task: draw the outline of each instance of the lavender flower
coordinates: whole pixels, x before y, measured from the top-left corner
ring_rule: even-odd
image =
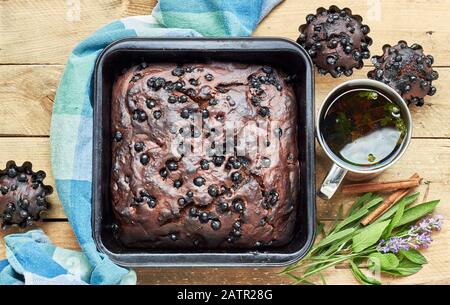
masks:
[[[403,236],[395,236],[390,238],[386,241],[384,240],[380,240],[377,249],[379,252],[386,253],[391,252],[396,253],[400,250],[404,250],[424,248],[428,248],[432,241],[431,235],[432,231],[437,231],[441,230],[443,216],[439,215],[435,217],[424,218],[417,225],[411,226],[410,230]]]
[[[414,226],[411,227],[411,231],[412,230],[419,234],[422,233],[430,233],[434,230],[437,231],[441,230],[443,216],[442,215],[438,215],[435,217],[431,217],[423,219],[418,225]]]

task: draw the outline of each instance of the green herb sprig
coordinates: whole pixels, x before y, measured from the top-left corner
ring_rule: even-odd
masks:
[[[326,283],[321,272],[327,269],[343,263],[349,264],[350,269],[355,278],[363,284],[376,285],[382,284],[379,280],[362,272],[361,267],[364,262],[370,271],[377,271],[395,276],[406,276],[419,272],[427,260],[417,249],[421,241],[423,246],[429,241],[425,240],[430,235],[423,234],[423,240],[417,240],[420,229],[427,226],[427,234],[434,230],[440,229],[440,218],[423,220],[420,226],[410,226],[415,222],[432,212],[440,200],[431,201],[411,206],[417,199],[420,193],[414,193],[404,198],[370,225],[364,227],[360,224],[360,220],[374,209],[383,201],[383,197],[376,194],[368,193],[356,200],[349,210],[345,218],[341,221],[336,220],[326,234],[323,224],[319,222],[317,232],[323,235],[323,239],[316,243],[307,256],[300,261],[284,269],[281,274],[289,276],[293,280],[292,284],[313,284],[311,277],[315,275],[320,275],[321,282]],[[337,220],[343,217],[343,207],[341,206],[338,211]],[[412,235],[415,239],[410,239]]]

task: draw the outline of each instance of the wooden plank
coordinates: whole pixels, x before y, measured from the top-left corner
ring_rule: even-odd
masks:
[[[370,49],[373,55],[380,55],[382,45],[387,44],[395,44],[400,40],[404,40],[411,44],[414,42],[423,45],[426,52],[432,54],[436,60],[436,65],[445,66],[450,65],[450,45],[443,43],[450,40],[450,31],[448,25],[450,17],[450,2],[445,0],[434,1],[416,0],[412,3],[408,0],[388,1],[377,0],[365,1],[356,1],[332,0],[320,1],[320,6],[318,1],[287,0],[278,7],[260,24],[255,33],[256,36],[276,36],[285,37],[295,40],[299,36],[298,27],[305,22],[306,14],[314,13],[319,6],[327,8],[331,5],[336,5],[341,8],[350,7],[353,13],[363,16],[363,23],[368,24],[371,30],[369,36],[375,41]]]
[[[0,63],[54,63],[61,64],[65,62],[72,49],[82,40],[103,26],[117,19],[127,16],[150,14],[152,8],[157,0],[138,0],[126,1],[106,0],[100,1],[80,0],[70,1],[52,0],[40,1],[16,0],[14,1],[0,1],[0,13],[2,17],[0,23]]]
[[[140,268],[136,269],[138,276],[139,284],[169,284],[173,285],[192,284],[216,284],[220,285],[229,284],[239,285],[252,284],[287,284],[292,282],[288,277],[277,275],[284,268],[276,267],[271,268],[162,268],[148,269]],[[420,250],[426,257],[428,262],[420,272],[414,275],[408,277],[398,278],[383,275],[381,278],[382,284],[450,284],[450,259],[448,253],[449,249],[450,231],[445,222],[441,231],[433,233],[433,244],[427,249]],[[357,283],[347,266],[340,266],[337,268],[331,268],[323,272],[327,284],[357,284]],[[434,215],[443,215],[445,220],[450,218],[450,210],[447,204],[448,200],[442,200],[442,203],[434,210]],[[332,221],[323,221],[327,229],[331,226]],[[311,279],[317,283],[321,283],[319,277],[314,277]],[[443,194],[445,189],[440,189],[438,193]]]
[[[54,193],[48,197],[48,199],[51,205],[51,209],[47,212],[42,214],[43,218],[65,218],[65,215],[57,195],[54,180],[51,169],[50,146],[49,138],[19,138],[10,137],[6,138],[0,138],[0,168],[4,168],[7,161],[10,160],[14,160],[19,165],[26,161],[32,162],[34,171],[44,170],[47,175],[45,183],[54,187]]]
[[[377,178],[379,180],[389,180],[400,179],[410,175],[415,172],[421,174],[427,183],[420,186],[419,189],[423,194],[427,193],[427,198],[440,198],[450,202],[450,193],[447,191],[450,184],[450,156],[449,152],[450,146],[450,139],[413,139],[408,150],[401,160],[390,169]],[[48,138],[0,138],[0,164],[5,164],[9,160],[15,160],[18,164],[27,160],[32,162],[35,169],[42,169],[48,173],[47,183],[54,186],[54,180],[51,172],[50,155],[50,146]],[[318,216],[322,219],[333,219],[340,204],[344,203],[347,208],[352,202],[355,196],[345,196],[338,194],[330,201],[325,201],[321,199],[317,198]],[[327,170],[331,166],[330,162],[319,148],[317,150],[317,175],[316,180],[318,188]],[[65,218],[64,213],[55,193],[49,197],[53,207],[45,218]]]
[[[290,283],[290,278],[276,274],[283,269],[275,266],[274,268],[137,268],[138,280],[138,284],[172,284],[176,285],[185,284],[232,284],[236,285],[251,284],[286,284]],[[409,277],[401,278],[383,277],[382,279],[384,284],[450,284],[450,260],[448,256],[448,241],[450,237],[450,231],[444,226],[443,231],[433,234],[434,241],[430,248],[421,252],[427,257],[429,263],[417,274]],[[39,226],[41,227],[55,245],[69,249],[79,249],[78,243],[68,222],[47,222]],[[328,284],[356,284],[356,282],[348,269],[331,269],[323,272]],[[6,231],[0,231],[0,259],[5,258],[4,235],[24,231],[17,228]],[[444,217],[450,217],[449,211]]]
[[[448,189],[450,182],[449,173],[443,166],[450,164],[449,156],[447,152],[450,147],[450,140],[442,139],[414,139],[405,157],[396,165],[379,179],[387,179],[403,177],[404,173],[408,175],[414,171],[427,174],[425,177],[429,184],[421,186],[423,193],[421,199],[426,200],[441,198],[443,203],[437,208],[436,212],[442,214],[448,220],[450,216],[450,211],[446,203],[450,201],[450,195]],[[223,284],[227,283],[244,284],[287,283],[289,279],[276,275],[280,268],[268,268],[256,269],[250,268],[228,269],[216,269],[194,268],[178,269],[138,269],[139,283],[154,284],[183,284],[208,283]],[[444,231],[435,235],[434,245],[425,252],[430,262],[418,275],[401,279],[385,278],[386,283],[418,284],[423,283],[449,283],[450,277],[450,262],[447,254],[448,250],[449,231],[444,225]],[[0,138],[0,162],[4,163],[8,159],[4,156],[15,155],[20,163],[28,158],[33,151],[33,161],[36,166],[49,172],[48,138],[42,138]],[[63,247],[76,248],[76,241],[68,223],[62,222],[46,223],[41,226],[55,243]],[[346,208],[351,204],[351,200],[338,197],[331,202],[318,202],[319,218],[330,219],[334,216],[339,203],[344,203]],[[351,283],[353,280],[348,270],[331,270],[325,274],[329,283]],[[318,179],[322,178],[325,168],[324,157],[319,152],[318,165]],[[49,217],[61,216],[62,211],[57,209],[56,198],[51,198],[54,208]],[[0,258],[3,250],[0,245]],[[440,168],[439,164],[444,164]]]
[[[45,66],[41,65],[9,66],[4,65],[0,67],[0,97],[2,101],[2,123],[0,127],[0,136],[11,136],[18,135],[49,136],[50,123],[53,103],[58,83],[62,72],[63,66]]]
[[[450,68],[437,68],[441,78],[435,82],[437,89],[436,93],[433,97],[427,96],[425,99],[426,104],[422,107],[410,106],[413,122],[413,137],[427,137],[450,138],[450,124],[441,124],[447,121],[450,114],[450,104],[447,97],[450,96],[450,87],[446,85],[450,83]],[[335,79],[329,76],[323,76],[316,73],[315,82],[315,99],[316,111],[327,95],[332,89],[347,80],[354,79],[367,78],[367,72],[373,68],[364,67],[363,69],[354,71],[352,77]]]
[[[0,63],[64,63],[72,48],[81,40],[103,25],[116,19],[127,16],[149,14],[157,0],[136,0],[123,2],[114,0],[94,1],[83,0],[75,1],[50,0],[44,1],[15,0],[0,2],[0,13],[2,17],[0,24]],[[443,0],[436,1],[416,0],[412,6],[409,0],[387,1],[361,1],[327,0],[319,3],[326,7],[334,3],[341,7],[347,6],[353,9],[354,13],[362,15],[365,21],[371,28],[371,37],[375,40],[371,49],[373,54],[381,53],[381,46],[386,43],[394,44],[401,39],[422,44],[436,59],[436,64],[441,66],[450,65],[450,45],[444,42],[450,41],[450,30],[447,23],[450,18],[450,2]],[[254,35],[287,37],[295,40],[298,35],[297,27],[304,23],[306,15],[314,12],[318,6],[317,1],[286,0],[263,21]]]
[[[416,172],[423,178],[423,182],[417,189],[421,194],[422,200],[441,199],[446,208],[450,210],[446,204],[450,201],[450,194],[448,191],[450,184],[450,139],[413,139],[408,149],[403,157],[395,164],[385,172],[375,179],[374,181],[380,180],[384,181],[393,180],[398,180],[403,178],[407,178]],[[348,208],[357,196],[342,195],[338,192],[335,197],[328,201],[318,198],[317,201],[318,214],[320,219],[334,219],[341,203],[344,207]],[[325,174],[330,167],[331,163],[319,147],[316,156],[317,188],[319,188]]]
[[[2,101],[3,120],[0,129],[0,135],[48,136],[50,132],[51,111],[55,94],[63,66],[26,65],[14,66],[0,66],[0,97]],[[450,138],[450,124],[443,124],[450,116],[450,104],[447,98],[450,94],[450,87],[444,85],[450,82],[450,68],[439,68],[440,80],[436,83],[438,90],[435,96],[426,98],[427,105],[420,107],[411,106],[414,123],[413,137],[429,137]],[[329,76],[316,75],[315,92],[316,109],[318,108],[327,94],[336,86],[344,81],[343,77],[337,80]],[[351,79],[365,78],[369,69],[365,68],[355,72]]]

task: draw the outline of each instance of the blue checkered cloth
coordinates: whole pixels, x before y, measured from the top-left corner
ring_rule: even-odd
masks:
[[[92,78],[95,61],[104,48],[115,40],[128,37],[185,37],[208,36],[248,36],[253,32],[257,25],[281,0],[160,0],[150,16],[130,17],[115,21],[103,27],[77,45],[70,56],[65,68],[56,96],[52,118],[51,131],[52,168],[56,183],[56,188],[65,212],[81,246],[83,254],[58,248],[51,243],[42,231],[31,231],[27,233],[6,236],[7,252],[7,261],[0,261],[0,284],[31,283],[56,283],[124,284],[136,283],[136,276],[134,272],[114,264],[103,254],[98,252],[94,243],[91,230],[92,152],[93,113],[92,106]],[[67,265],[65,258],[77,261],[78,270]]]

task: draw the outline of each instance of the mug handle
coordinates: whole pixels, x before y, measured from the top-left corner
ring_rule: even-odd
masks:
[[[323,199],[328,200],[334,195],[339,186],[343,180],[347,172],[347,170],[335,164],[333,164],[333,165],[322,183],[322,184],[319,191],[318,191],[317,195]]]

